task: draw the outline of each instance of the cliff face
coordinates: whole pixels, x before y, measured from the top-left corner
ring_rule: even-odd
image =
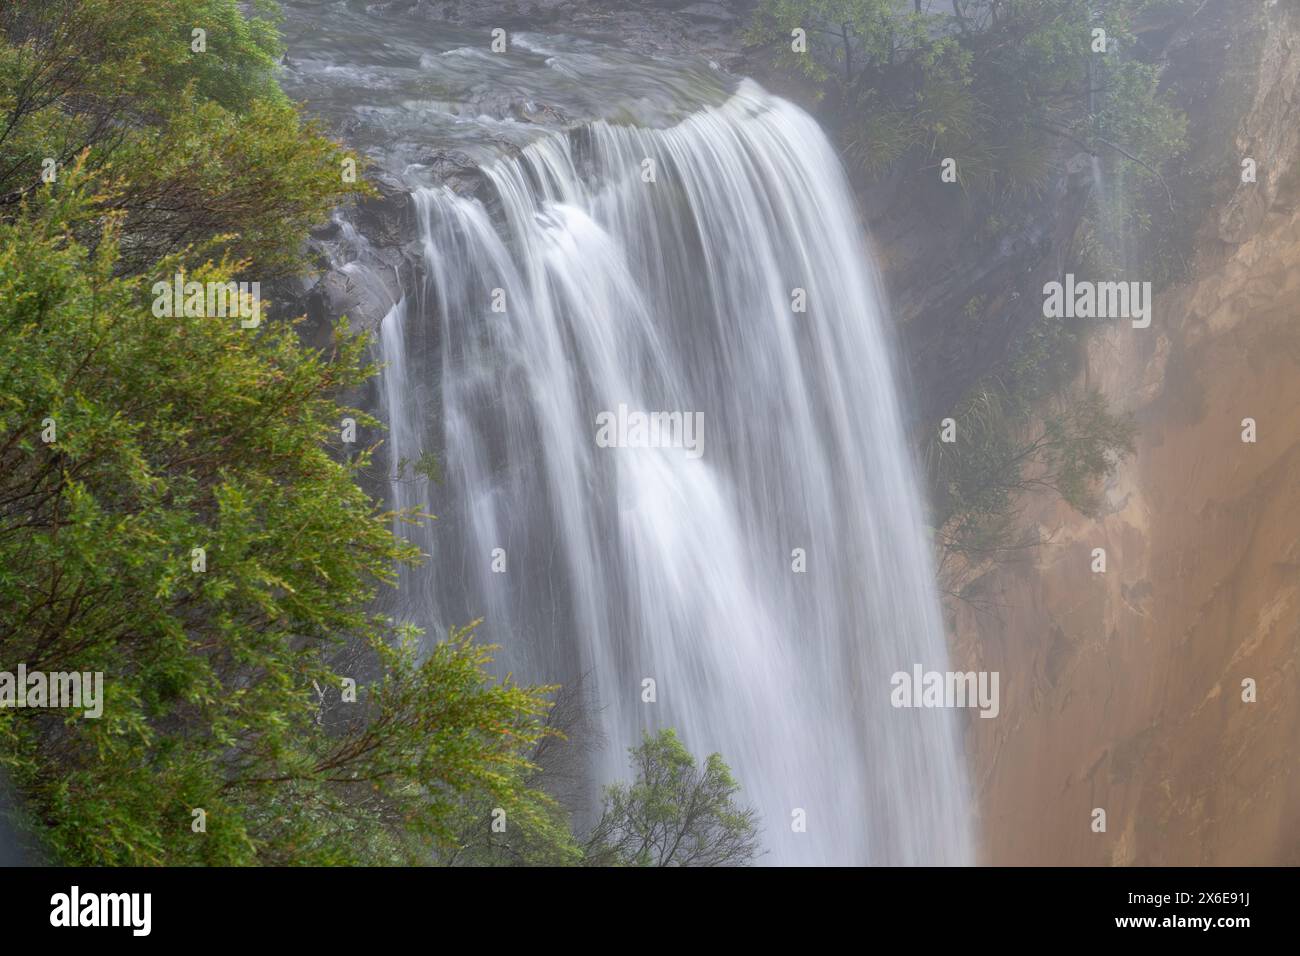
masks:
[[[891,317],[899,329],[901,356],[912,379],[911,416],[915,429],[933,427],[981,378],[1004,362],[1014,343],[1041,315],[1040,291],[1044,283],[1059,278],[1086,210],[1093,181],[1089,158],[1072,146],[1056,153],[1057,171],[1040,197],[1000,204],[999,213],[1007,224],[991,237],[983,232],[989,206],[972,201],[956,184],[939,185],[934,171],[904,170],[860,188],[858,197],[878,267],[887,291]]]
[[[1092,338],[1077,386],[1101,389],[1117,408],[1133,411],[1138,427],[1136,453],[1109,483],[1102,517],[1092,521],[1049,499],[1031,501],[1027,514],[1047,543],[1018,560],[985,570],[972,595],[980,604],[955,604],[949,620],[955,667],[1000,672],[1000,716],[969,721],[967,747],[980,805],[984,862],[999,864],[1167,864],[1300,863],[1300,684],[1300,514],[1300,173],[1300,17],[1293,0],[1260,4],[1247,15],[1231,0],[1211,0],[1185,25],[1151,24],[1146,41],[1164,48],[1202,140],[1188,164],[1215,169],[1221,185],[1196,237],[1193,279],[1158,293],[1150,329],[1116,325]],[[859,196],[912,376],[914,422],[927,427],[974,381],[997,363],[1041,302],[1042,284],[1061,275],[1092,184],[1085,158],[1061,156],[1061,174],[1043,199],[1023,205],[992,241],[980,239],[980,212],[946,191],[903,189],[899,180],[862,185]],[[399,182],[379,178],[384,198],[363,203],[355,222],[386,267],[369,274],[337,268],[289,308],[311,314],[315,331],[343,311],[373,328],[409,280],[415,238],[409,198]],[[544,2],[524,8],[502,3],[500,13],[617,32],[633,47],[715,55],[723,65],[745,74],[736,33],[743,2],[705,31],[700,5],[661,3],[643,30],[630,23],[642,15],[621,4]],[[474,161],[450,151],[433,163],[460,192],[482,191]],[[472,2],[428,6],[431,16],[494,23]],[[335,223],[316,236],[321,259],[335,262],[346,237]],[[1239,184],[1240,160],[1257,160],[1258,183]],[[814,104],[758,71],[761,80],[813,109]],[[1244,418],[1255,419],[1257,442],[1241,441]],[[1106,832],[1091,830],[1095,807],[1107,811]],[[1092,571],[1096,547],[1106,551],[1106,572]],[[1246,679],[1255,681],[1257,700],[1242,701]]]
[[[1091,342],[1080,383],[1100,389],[1118,406],[1135,412],[1138,450],[1109,484],[1103,516],[1093,521],[1049,501],[1035,501],[1028,512],[1048,542],[1022,562],[990,569],[978,582],[978,597],[998,607],[995,613],[955,606],[950,621],[958,666],[1001,672],[1001,717],[969,722],[967,741],[981,807],[985,862],[997,864],[1300,864],[1300,476],[1300,189],[1300,18],[1293,9],[1273,4],[1262,34],[1221,36],[1225,50],[1235,40],[1259,51],[1231,77],[1244,85],[1221,196],[1198,234],[1193,279],[1157,295],[1151,329],[1114,326]],[[1240,158],[1258,161],[1258,183],[1237,184]],[[1093,808],[1107,811],[1106,832],[1092,832]],[[1257,441],[1241,440],[1246,418],[1256,422]],[[1106,571],[1093,572],[1095,548],[1105,548]],[[1255,702],[1242,700],[1247,679],[1257,686]]]

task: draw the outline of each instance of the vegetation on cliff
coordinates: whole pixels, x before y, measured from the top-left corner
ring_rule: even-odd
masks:
[[[1163,170],[1185,150],[1186,120],[1161,82],[1161,64],[1143,57],[1136,32],[1143,23],[1184,11],[1182,0],[954,0],[951,8],[880,0],[763,0],[748,33],[751,44],[776,52],[777,62],[818,82],[847,159],[869,179],[906,168],[914,188],[935,188],[948,161],[954,180],[982,216],[981,241],[993,240],[1017,210],[1032,209],[1069,154],[1088,152],[1109,193],[1096,197],[1079,230],[1078,255],[1090,274],[1162,282],[1172,273],[1175,216]],[[1085,513],[1097,507],[1097,486],[1132,449],[1132,424],[1095,394],[1057,395],[1072,371],[1086,327],[1045,316],[1029,316],[996,367],[986,370],[953,407],[924,443],[944,563],[977,564],[1024,543],[1016,520],[1024,491],[1047,487]],[[1128,237],[1131,256],[1116,256],[1116,236]],[[967,315],[953,318],[968,323],[981,312],[977,301]]]
[[[1181,147],[1185,121],[1159,94],[1159,68],[1129,55],[1135,19],[1150,9],[1174,6],[1181,0],[1116,0],[1100,5],[1088,0],[955,0],[950,11],[922,12],[918,2],[911,11],[893,0],[762,0],[748,34],[751,43],[776,50],[779,62],[819,82],[840,125],[847,155],[875,174],[902,160],[935,168],[943,157],[955,158],[957,181],[976,191],[1040,191],[1047,182],[1058,140],[1069,140],[1093,153],[1109,150],[1128,158],[1150,174]]]

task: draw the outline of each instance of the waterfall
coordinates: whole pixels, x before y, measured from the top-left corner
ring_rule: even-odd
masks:
[[[478,616],[516,678],[561,683],[586,674],[607,742],[591,770],[597,784],[629,777],[626,751],[645,731],[674,726],[695,754],[722,753],[762,820],[767,863],[970,863],[969,801],[954,711],[891,708],[891,675],[915,665],[943,670],[947,656],[918,484],[907,451],[886,323],[850,193],[832,147],[810,116],[745,80],[730,99],[662,130],[597,122],[571,134],[554,133],[485,169],[499,201],[485,204],[436,187],[414,193],[424,244],[425,274],[384,321],[382,399],[393,461],[435,450],[443,466],[441,485],[406,476],[392,485],[393,504],[433,511],[438,521],[411,534],[431,560],[401,577],[399,617],[423,625],[431,638]],[[701,456],[680,447],[600,447],[596,417],[620,409],[702,415]]]

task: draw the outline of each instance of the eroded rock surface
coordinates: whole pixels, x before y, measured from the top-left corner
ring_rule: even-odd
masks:
[[[1120,323],[1092,339],[1082,381],[1137,416],[1137,452],[1107,488],[1105,513],[1095,522],[1045,500],[1030,512],[1047,543],[1022,562],[989,569],[973,592],[984,608],[958,604],[952,616],[958,666],[1001,672],[1002,707],[998,720],[969,720],[968,742],[982,810],[983,860],[996,864],[1300,864],[1300,339],[1300,180],[1295,166],[1300,123],[1300,26],[1294,13],[1275,7],[1253,69],[1224,173],[1227,192],[1204,220],[1192,280],[1157,295],[1152,328],[1138,331]],[[1260,173],[1256,184],[1236,184],[1238,159],[1256,157]],[[1107,811],[1106,833],[1091,831],[1093,808]],[[1092,572],[1094,548],[1106,549],[1106,573]],[[1257,441],[1242,442],[1243,418],[1255,420]],[[1257,701],[1242,700],[1246,680],[1255,682]]]

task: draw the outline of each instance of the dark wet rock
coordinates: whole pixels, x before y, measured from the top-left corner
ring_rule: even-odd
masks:
[[[381,271],[355,269],[329,272],[314,289],[309,300],[309,316],[316,318],[343,314],[360,318],[386,315],[400,298],[400,288]]]
[[[472,196],[486,201],[490,185],[478,162],[463,151],[451,149],[435,151],[422,159],[428,174],[433,180],[447,186],[460,195]]]
[[[340,223],[336,219],[332,219],[328,222],[317,226],[310,231],[310,235],[313,240],[326,241],[330,241],[335,240],[341,237],[342,228]]]
[[[303,297],[303,311],[307,317],[304,329],[304,339],[314,347],[323,347],[329,340],[333,324],[340,316],[347,316],[352,331],[376,331],[384,317],[400,299],[403,264],[399,262],[389,269],[354,263],[327,272]]]
[[[367,178],[379,190],[380,196],[368,197],[358,202],[352,220],[357,229],[375,246],[390,247],[399,245],[415,236],[416,227],[413,204],[406,186],[382,170],[372,170],[367,173]]]
[[[16,795],[4,777],[0,774],[0,867],[40,866],[45,864],[46,856],[40,845],[39,829],[19,805]]]

